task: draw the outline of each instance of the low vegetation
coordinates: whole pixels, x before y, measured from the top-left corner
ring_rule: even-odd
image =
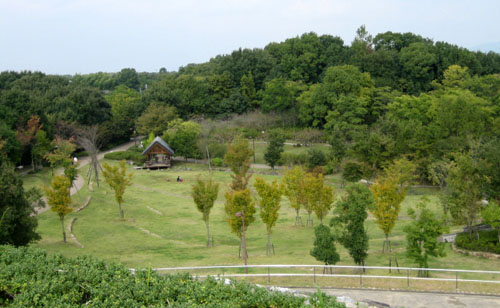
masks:
[[[92,257],[67,258],[60,255],[49,255],[40,249],[26,248],[15,248],[8,246],[0,246],[0,306],[5,307],[29,308],[44,307],[173,307],[181,308],[218,307],[236,308],[241,307],[274,307],[293,308],[297,307],[342,308],[344,304],[336,302],[334,298],[321,294],[313,296],[306,304],[306,298],[279,292],[271,292],[262,287],[234,281],[229,282],[223,279],[209,278],[199,281],[187,274],[167,275],[159,275],[149,270],[139,270],[133,273],[123,265],[101,261]]]

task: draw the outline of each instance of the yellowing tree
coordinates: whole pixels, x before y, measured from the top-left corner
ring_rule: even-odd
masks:
[[[121,205],[123,201],[123,197],[125,190],[127,186],[131,185],[131,180],[133,173],[127,173],[125,161],[120,161],[118,166],[111,166],[106,163],[103,164],[103,175],[107,184],[112,188],[115,194],[115,198],[119,206],[120,218],[124,219],[124,214]]]
[[[388,238],[394,227],[401,208],[401,204],[406,196],[406,189],[413,179],[413,173],[415,170],[415,165],[403,158],[395,161],[385,169],[382,177],[378,179],[375,184],[370,187],[375,199],[375,208],[371,209],[372,212],[380,229],[385,233],[385,240],[383,244],[383,252],[390,251],[390,242]]]
[[[207,247],[210,247],[210,237],[209,220],[210,212],[213,207],[218,195],[219,188],[219,184],[214,182],[212,178],[205,180],[198,178],[196,184],[193,185],[192,190],[192,196],[197,208],[203,215],[203,219],[206,225],[207,233]]]
[[[231,231],[237,235],[243,241],[242,235],[243,229],[243,224],[242,219],[245,223],[245,232],[248,227],[255,219],[254,215],[256,211],[255,205],[252,199],[249,188],[237,191],[228,190],[225,195],[226,200],[225,207],[226,219],[231,228]],[[246,249],[243,249],[243,255],[247,256]]]
[[[279,216],[278,211],[279,213],[281,199],[283,192],[282,187],[275,180],[271,183],[267,183],[263,178],[258,177],[255,181],[254,186],[260,198],[258,202],[260,209],[260,214],[262,221],[266,224],[267,234],[267,246],[266,255],[272,255],[271,244],[271,237],[272,229],[276,222]]]
[[[331,187],[324,185],[323,175],[319,174],[307,173],[304,180],[305,190],[307,201],[305,208],[309,216],[308,220],[307,225],[312,225],[312,220],[310,216],[312,212],[314,212],[322,224],[323,219],[328,213],[333,206],[334,194],[333,190]]]
[[[64,227],[64,217],[68,214],[74,210],[70,207],[72,200],[70,194],[70,181],[65,175],[59,175],[54,177],[49,188],[48,186],[44,189],[46,194],[47,202],[51,207],[51,211],[57,213],[60,219],[62,229],[63,239],[64,243],[66,243],[66,233]]]
[[[302,225],[301,219],[299,215],[300,208],[307,204],[307,197],[305,191],[305,185],[304,181],[305,173],[302,167],[297,166],[292,169],[287,171],[283,179],[284,189],[284,195],[288,198],[290,205],[296,212],[296,216],[295,225]]]
[[[236,138],[228,147],[226,154],[224,158],[225,163],[228,165],[233,173],[231,176],[233,180],[231,184],[231,189],[235,191],[242,190],[246,189],[249,179],[252,175],[247,175],[248,169],[249,171],[251,165],[250,160],[253,154],[253,152],[249,145],[248,140],[240,138]]]

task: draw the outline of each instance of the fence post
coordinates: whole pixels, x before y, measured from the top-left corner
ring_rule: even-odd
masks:
[[[407,269],[407,286],[409,289],[410,285],[410,281],[409,277],[410,273],[409,275],[409,269]]]
[[[363,286],[362,279],[362,271],[360,271],[360,286],[362,287]]]
[[[270,283],[270,269],[268,266],[268,283]]]
[[[314,281],[314,284],[316,284],[316,274],[315,276],[316,272],[316,269],[315,271],[316,267],[313,267],[314,273],[313,275],[314,279],[313,277]]]
[[[458,292],[458,271],[454,272],[456,273],[456,292]]]

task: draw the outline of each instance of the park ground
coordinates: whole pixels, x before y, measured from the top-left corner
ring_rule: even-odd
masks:
[[[122,263],[132,268],[220,265],[243,264],[238,255],[239,239],[232,233],[225,219],[224,206],[224,194],[231,180],[230,173],[226,170],[211,171],[214,179],[221,184],[219,196],[210,216],[210,225],[214,246],[206,249],[206,230],[205,225],[191,198],[191,186],[198,177],[208,176],[206,165],[176,162],[172,168],[158,171],[135,170],[130,165],[128,172],[134,172],[133,183],[126,191],[124,205],[125,219],[121,221],[113,192],[102,179],[98,187],[96,182],[92,193],[85,184],[73,197],[74,207],[78,207],[91,195],[90,205],[80,212],[69,214],[66,222],[75,217],[73,232],[84,249],[71,240],[63,244],[59,219],[55,213],[48,211],[40,214],[38,231],[43,239],[33,245],[54,253],[61,253],[67,256],[92,255],[99,258]],[[250,264],[321,264],[308,254],[313,244],[314,231],[312,227],[295,226],[295,212],[283,197],[278,221],[272,233],[272,240],[276,254],[272,256],[266,256],[266,229],[257,212],[254,222],[248,227],[247,242]],[[438,214],[441,210],[438,194],[434,189],[415,191],[406,198],[391,238],[393,249],[400,266],[413,266],[412,261],[405,256],[405,235],[402,228],[409,222],[408,208],[413,207],[425,196],[429,201],[429,206]],[[498,270],[498,261],[458,254],[448,244],[446,257],[437,259],[431,258],[429,267],[485,270]],[[375,266],[388,266],[388,255],[381,252],[384,236],[377,226],[373,217],[369,216],[366,225],[370,240],[370,247],[366,265]],[[25,187],[47,185],[51,174],[50,170],[46,170],[25,177]],[[260,175],[267,180],[281,180],[283,170],[253,169],[252,179]],[[326,176],[327,182],[335,187],[336,197],[340,198],[345,192],[340,187],[341,180],[340,175]],[[341,245],[336,245],[341,257],[340,265],[353,265],[353,261]],[[289,282],[278,278],[275,283],[282,285],[302,285],[300,279]],[[427,286],[434,290],[448,291],[447,287],[437,283]],[[83,166],[80,170],[81,177],[85,177],[88,166]],[[484,286],[480,291],[493,292],[490,286]],[[175,182],[178,175],[184,179],[183,183]],[[307,218],[306,212],[301,211],[303,223]],[[498,277],[483,276],[482,279],[498,279]],[[461,226],[455,226],[451,229],[459,230]],[[329,221],[331,215],[326,218],[325,224]],[[463,278],[474,278],[464,274]],[[117,162],[106,161],[112,165]]]

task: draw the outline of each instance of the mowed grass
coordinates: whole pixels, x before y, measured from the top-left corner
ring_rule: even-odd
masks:
[[[231,233],[224,212],[224,194],[231,180],[229,172],[219,171],[213,172],[214,179],[220,183],[219,197],[210,215],[210,227],[216,247],[206,249],[206,227],[190,196],[191,186],[198,177],[208,175],[203,165],[178,164],[173,169],[158,171],[134,170],[133,184],[126,189],[124,205],[125,219],[121,220],[113,192],[102,180],[99,188],[94,182],[94,193],[85,187],[74,197],[75,207],[84,202],[89,194],[93,197],[90,205],[81,212],[68,215],[66,223],[73,217],[77,218],[73,226],[73,232],[85,248],[80,248],[70,238],[65,245],[62,241],[61,227],[57,214],[48,211],[40,215],[38,231],[42,237],[40,241],[31,245],[53,252],[59,252],[68,256],[89,254],[103,259],[117,261],[134,268],[215,265],[227,265],[242,264],[242,260],[238,257],[239,239]],[[313,228],[294,226],[295,212],[283,197],[278,221],[273,230],[272,239],[276,252],[275,256],[266,256],[266,229],[257,212],[255,220],[248,228],[247,243],[250,264],[321,264],[308,254],[313,245],[314,235]],[[498,261],[457,254],[448,245],[446,258],[430,258],[430,266],[436,268],[452,268],[486,270],[499,270]],[[420,201],[421,196],[409,195],[404,201],[398,221],[390,238],[400,266],[413,266],[412,261],[405,256],[406,239],[402,228],[410,221],[406,210]],[[388,255],[381,253],[384,236],[375,223],[374,218],[370,216],[366,223],[370,241],[370,247],[366,265],[375,266],[388,266]],[[353,261],[343,247],[336,244],[342,260],[337,264],[352,265]],[[436,212],[441,211],[438,195],[428,193],[429,205]],[[261,175],[253,174],[252,181],[257,175],[269,180],[280,180],[282,175]],[[337,199],[345,193],[336,188]],[[176,182],[177,175],[186,180],[182,183]],[[494,276],[483,276],[482,279],[499,279]],[[306,213],[301,210],[302,220],[306,222]],[[161,238],[148,234],[144,230],[154,233]],[[327,180],[335,180],[338,176]],[[85,169],[80,171],[85,175]],[[325,221],[330,221],[331,215]]]

